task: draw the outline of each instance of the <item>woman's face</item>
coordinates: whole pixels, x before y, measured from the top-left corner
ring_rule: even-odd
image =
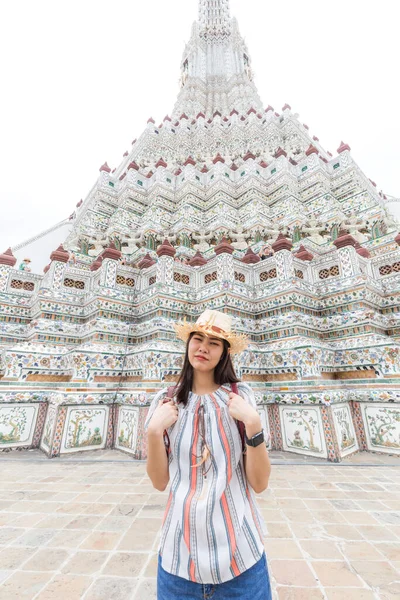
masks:
[[[201,333],[195,333],[192,337],[189,343],[188,354],[189,361],[193,368],[202,372],[207,372],[215,369],[218,364],[219,363],[224,351],[224,346],[223,341],[217,338],[208,337]]]

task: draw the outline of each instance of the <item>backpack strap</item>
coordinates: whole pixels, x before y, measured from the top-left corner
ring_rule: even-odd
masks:
[[[236,420],[236,422],[239,432],[242,443],[242,450],[244,454],[246,451],[245,430],[245,426],[243,422],[238,420]],[[235,394],[240,395],[239,392],[237,383],[232,383],[231,386],[232,392]]]
[[[168,387],[167,393],[163,403],[165,404],[165,403],[170,401],[174,398],[177,387],[178,386],[172,386]]]
[[[169,402],[174,398],[177,387],[177,386],[170,386],[167,391],[167,393],[163,401],[163,405],[164,404]],[[163,436],[166,449],[168,455],[171,453],[169,436],[167,430],[165,430]]]

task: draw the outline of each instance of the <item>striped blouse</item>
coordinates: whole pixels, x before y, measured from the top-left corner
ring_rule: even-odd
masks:
[[[230,384],[226,384],[212,394],[201,396],[190,392],[187,407],[179,406],[178,422],[168,430],[170,442],[169,469],[171,487],[163,521],[159,551],[161,556],[163,569],[169,573],[200,584],[219,584],[230,580],[248,570],[260,560],[264,551],[263,538],[266,534],[266,527],[257,505],[254,492],[245,475],[240,434],[235,420],[230,416],[227,404],[231,390]],[[206,443],[212,454],[206,463],[206,478],[201,467],[195,468],[201,454],[201,441],[199,433],[199,409],[203,405]],[[256,409],[256,404],[253,392],[246,383],[238,383],[238,390],[240,395]],[[166,396],[167,388],[156,394],[150,407],[145,426],[146,431],[150,420],[161,398]]]

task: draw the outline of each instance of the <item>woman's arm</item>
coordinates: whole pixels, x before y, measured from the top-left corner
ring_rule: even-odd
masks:
[[[271,469],[271,465],[267,449],[265,443],[261,444],[255,448],[247,446],[246,454],[244,456],[244,464],[247,480],[257,494],[266,490],[268,486]],[[250,418],[245,422],[246,434],[249,439],[258,433],[263,429],[259,415],[257,414]]]
[[[230,414],[233,418],[243,422],[246,429],[246,434],[249,439],[258,433],[263,429],[254,394],[250,387],[246,384],[241,383],[240,395],[229,393],[230,398],[228,404]],[[264,443],[255,448],[247,446],[246,453],[244,456],[244,464],[247,480],[256,493],[260,493],[267,489],[271,470],[271,465],[266,445]]]
[[[164,431],[173,425],[178,420],[178,409],[176,405],[173,401],[165,403],[163,397],[158,401],[158,405],[147,424],[148,457],[147,460],[147,473],[151,480],[154,487],[159,491],[164,491],[169,483],[169,461],[163,437]]]
[[[147,436],[148,444],[147,473],[152,482],[154,488],[161,492],[165,490],[169,482],[169,468],[168,457],[165,446],[163,436],[163,432],[160,433],[149,429]]]

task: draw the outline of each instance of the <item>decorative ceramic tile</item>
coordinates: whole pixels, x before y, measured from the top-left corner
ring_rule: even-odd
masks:
[[[138,429],[139,411],[141,409],[134,407],[120,407],[117,431],[116,447],[126,451],[134,453],[136,449]]]
[[[49,452],[51,448],[56,418],[57,412],[57,407],[51,403],[48,410],[46,419],[42,438],[41,442],[41,446],[44,450]]]
[[[86,406],[74,407],[76,406],[67,408],[66,421],[62,440],[61,453],[68,453],[85,450],[101,449],[106,447],[107,423],[109,411],[109,407],[90,407]]]
[[[375,405],[369,404],[361,404],[361,409],[367,435],[367,444],[369,450],[384,452],[392,454],[400,454],[400,407],[392,404]]]
[[[302,454],[318,456],[327,458],[327,452],[320,412],[318,407],[299,408],[294,409],[280,406],[280,414],[282,422],[283,444],[284,449]]]
[[[39,404],[28,404],[16,405],[6,404],[0,406],[0,447],[7,447],[30,446],[33,441]]]
[[[333,420],[339,447],[340,454],[342,458],[358,450],[358,445],[351,415],[350,408],[346,403],[341,405],[336,405],[332,407]]]
[[[262,425],[264,432],[264,433],[265,438],[268,442],[267,446],[270,450],[271,446],[271,435],[269,423],[268,408],[266,405],[261,405],[263,406],[258,406],[258,411],[261,418]]]

